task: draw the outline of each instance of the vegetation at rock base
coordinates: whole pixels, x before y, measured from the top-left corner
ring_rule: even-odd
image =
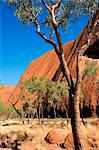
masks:
[[[68,86],[66,86],[66,81],[58,81],[56,82],[46,78],[42,77],[39,79],[34,78],[36,77],[32,77],[31,79],[21,84],[21,90],[22,88],[21,95],[25,88],[26,89],[26,93],[23,94],[26,102],[23,107],[23,111],[26,112],[28,112],[30,114],[36,113],[39,119],[45,117],[51,117],[49,110],[53,109],[53,114],[56,119],[57,113],[57,108],[60,103],[63,102],[63,98],[67,97],[68,95]],[[37,113],[36,111],[37,108]],[[28,94],[28,98],[27,96]]]
[[[11,117],[16,116],[18,115],[16,113],[12,106],[5,106],[4,103],[0,102],[0,115],[4,115],[8,117],[6,118],[13,116]]]
[[[39,79],[33,76],[33,77],[25,82],[22,82],[21,85],[21,91],[18,100],[25,104],[21,107],[21,112],[25,119],[27,116],[28,120],[28,124],[29,122],[29,118],[36,118],[36,116],[39,120],[39,124],[40,122],[40,118],[54,118],[58,117],[58,118],[62,117],[66,117],[68,122],[69,110],[69,103],[68,88],[67,83],[65,78],[61,78],[63,79],[60,81],[53,81],[44,77],[42,77]],[[80,109],[81,117],[91,117],[92,114],[94,110],[93,111],[93,106],[89,105],[88,107],[87,100],[85,103],[84,101],[84,97],[85,93],[81,91],[80,96]],[[89,61],[85,62],[85,67],[82,79],[87,81],[87,78],[88,76],[92,78],[94,78],[98,69],[98,68],[95,61],[90,62]],[[97,116],[99,115],[98,112],[98,104],[95,109]],[[60,107],[62,104],[63,106],[63,112]],[[74,81],[76,80],[74,79],[73,79]]]
[[[93,62],[87,61],[85,63],[86,66],[84,70],[84,74],[82,78],[84,79],[85,78],[92,77],[94,79],[95,76],[97,71],[99,71],[99,66],[96,66],[97,62],[96,64],[96,61],[91,61]]]

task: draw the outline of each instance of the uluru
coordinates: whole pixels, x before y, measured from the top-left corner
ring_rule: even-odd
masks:
[[[99,74],[99,14],[98,3],[97,1],[85,0],[73,1],[69,0],[65,1],[59,0],[17,0],[7,0],[9,1],[0,0],[0,36],[0,73],[0,149],[33,150],[61,150],[65,149],[76,150],[99,150]]]
[[[90,44],[84,54],[84,56],[82,56],[83,62],[82,70],[84,69],[85,63],[87,60],[91,62],[94,61],[95,61],[97,66],[99,66],[99,58],[98,52],[99,54],[98,41],[98,23],[95,21],[98,20],[98,13],[96,13],[96,15],[94,17],[84,29],[81,33],[77,38],[77,39],[66,43],[66,44],[63,45],[65,56],[65,58],[68,64],[70,70],[73,74],[73,75],[75,79],[76,71],[76,60],[77,50],[75,50],[75,47],[77,47],[76,49],[80,50],[82,46],[86,45],[86,42],[88,34],[88,30],[90,30],[90,27],[94,29],[90,31],[91,38],[89,36]],[[13,94],[15,98],[15,99],[19,96],[20,90],[20,83],[24,81],[28,80],[33,76],[37,77],[38,78],[45,76],[45,77],[53,80],[54,81],[60,80],[63,76],[61,70],[60,63],[56,54],[54,50],[51,50],[42,56],[30,63],[30,64],[24,73],[15,89],[14,88]],[[94,81],[90,78],[87,82],[89,83],[87,85],[86,83],[86,79],[83,83],[82,91],[83,89],[85,94],[83,99],[88,98],[85,100],[85,104],[89,105],[89,104],[96,109],[96,106],[98,102],[98,90],[96,90],[98,86],[97,82],[99,77],[99,71],[97,71],[97,74]]]

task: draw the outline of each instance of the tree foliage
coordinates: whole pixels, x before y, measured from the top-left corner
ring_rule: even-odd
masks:
[[[60,0],[58,5],[60,5],[60,7],[57,6],[58,0],[50,0],[46,1],[42,0],[9,0],[9,5],[10,7],[15,6],[16,10],[15,9],[15,14],[21,22],[30,26],[31,22],[35,27],[36,25],[36,28],[40,28],[41,24],[45,25],[47,27],[51,28],[50,33],[52,30],[52,34],[48,34],[50,35],[54,34],[52,19],[48,12],[47,11],[49,10],[45,10],[43,4],[45,5],[45,1],[49,7],[52,9],[53,6],[56,6],[55,13],[55,21],[58,27],[63,27],[66,29],[71,21],[75,22],[79,15],[89,14],[88,15],[92,16],[95,12],[98,4],[96,0],[64,0]],[[45,12],[47,13],[44,13]]]
[[[49,98],[47,98],[52,100],[53,98],[58,99],[59,96],[59,99],[63,97],[61,96],[67,96],[68,94],[68,86],[66,85],[66,81],[62,80],[64,81],[58,81],[56,82],[49,79],[44,78],[46,77],[42,77],[39,79],[34,78],[36,77],[32,77],[32,78],[28,80],[25,82],[21,83],[21,86],[26,89],[28,90],[26,91],[33,95],[34,94],[38,97],[36,98],[40,97],[40,99],[46,97],[46,95],[47,93]]]
[[[12,116],[16,116],[17,115],[15,111],[12,106],[8,106],[4,105],[1,101],[0,103],[0,115]]]
[[[84,72],[83,79],[85,77],[89,78],[87,77],[91,77],[94,78],[96,74],[97,71],[99,71],[99,66],[97,66],[97,62],[95,61],[90,62],[92,61],[86,61],[85,65],[86,65]]]
[[[21,87],[25,89],[26,89],[27,92],[29,96],[29,100],[28,98],[26,105],[28,107],[25,107],[28,112],[29,112],[31,106],[31,108],[32,112],[35,108],[39,107],[40,110],[38,111],[42,111],[44,109],[45,105],[45,101],[47,101],[48,105],[51,105],[52,107],[57,105],[61,102],[63,98],[68,96],[68,86],[66,84],[66,80],[58,81],[56,82],[49,79],[44,78],[46,77],[42,77],[39,79],[34,78],[36,77],[32,77],[32,78],[28,80],[25,82],[21,83]]]

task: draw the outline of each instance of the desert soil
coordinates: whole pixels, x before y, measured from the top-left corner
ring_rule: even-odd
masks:
[[[14,144],[11,145],[16,138],[22,140],[21,144],[20,142],[18,148],[21,150],[61,150],[63,149],[61,146],[54,143],[55,144],[50,144],[45,141],[45,138],[49,131],[50,132],[52,130],[56,131],[58,133],[65,139],[68,134],[71,133],[71,129],[70,122],[68,126],[67,127],[66,119],[45,119],[43,120],[43,124],[41,125],[38,124],[38,120],[37,119],[33,119],[30,123],[29,126],[26,122],[23,126],[20,120],[1,120],[0,123],[0,150],[11,150],[11,146]],[[81,123],[81,125],[82,133],[85,139],[90,139],[89,142],[91,142],[91,150],[99,150],[99,121],[96,117],[96,119],[86,119],[85,121],[87,122],[85,126]],[[6,146],[5,148],[2,148],[2,143],[4,142]],[[97,146],[94,146],[91,140],[92,140],[96,143],[93,143]],[[67,150],[71,150],[73,149],[69,149]],[[21,138],[20,136],[21,134]]]

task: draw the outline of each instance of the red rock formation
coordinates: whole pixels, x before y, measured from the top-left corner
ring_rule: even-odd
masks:
[[[77,76],[76,75],[76,58],[77,50],[80,51],[82,47],[86,46],[88,40],[90,44],[84,54],[87,58],[89,57],[96,58],[98,63],[99,61],[99,55],[96,54],[99,52],[99,48],[97,48],[97,44],[99,36],[98,31],[99,27],[98,26],[98,22],[97,20],[99,19],[98,10],[97,12],[93,18],[86,27],[81,33],[76,40],[69,42],[63,45],[65,57],[66,60],[71,73],[72,73],[73,77]],[[13,94],[15,98],[16,99],[20,92],[20,83],[21,81],[25,81],[29,79],[33,76],[35,76],[38,78],[42,76],[44,76],[53,80],[60,80],[62,77],[63,76],[61,70],[59,61],[56,54],[54,50],[52,50],[47,53],[39,58],[33,61],[26,70],[15,89],[13,93]],[[96,105],[96,95],[95,86],[94,86],[92,81],[90,79],[86,85],[84,82],[84,89],[86,92],[85,99],[87,94],[88,95],[87,98],[88,103],[89,103],[92,105]],[[94,50],[94,54],[93,56],[93,52]],[[99,73],[98,74],[99,76]]]
[[[65,139],[61,136],[63,135],[61,135],[54,130],[51,130],[47,135],[45,138],[46,142],[51,144],[55,144],[59,145],[63,144],[64,140]]]
[[[8,99],[10,95],[10,93],[11,95],[13,91],[15,87],[16,86],[1,86],[0,89],[0,101],[4,103],[5,105],[9,105],[10,103],[9,104]]]
[[[56,75],[55,74],[59,68],[60,63],[59,62],[58,58],[54,50],[50,51],[44,55],[37,59],[32,62],[26,70],[19,82],[14,91],[14,94],[15,98],[17,97],[20,91],[20,83],[23,81],[25,81],[29,79],[33,76],[36,76],[38,78],[44,76],[47,78],[54,79],[52,78]],[[63,46],[66,47],[67,49],[71,49],[74,42],[75,41],[72,41],[67,43]]]

